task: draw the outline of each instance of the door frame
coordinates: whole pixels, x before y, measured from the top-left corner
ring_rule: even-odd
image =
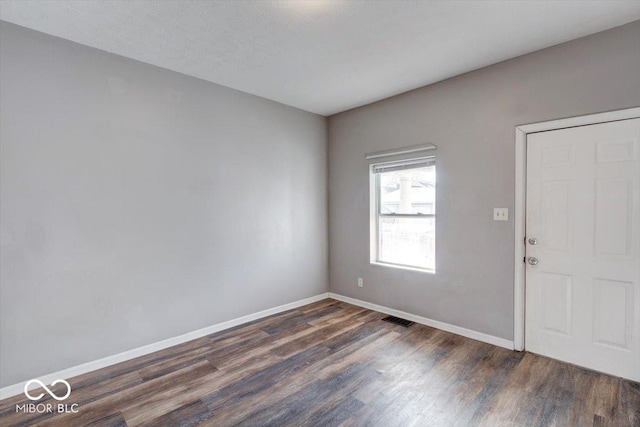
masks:
[[[515,131],[515,204],[514,211],[515,233],[514,245],[515,250],[514,267],[514,350],[522,352],[525,348],[525,261],[526,249],[524,240],[526,235],[526,179],[527,175],[526,162],[526,143],[528,134],[616,121],[629,119],[640,118],[640,107],[625,109],[548,121],[516,126]]]

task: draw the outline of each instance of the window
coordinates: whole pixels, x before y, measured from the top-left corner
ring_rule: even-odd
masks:
[[[436,172],[435,157],[398,161],[371,165],[371,208],[372,213],[371,224],[371,261],[374,263],[413,268],[435,272],[435,232],[436,206],[435,202],[436,182]]]

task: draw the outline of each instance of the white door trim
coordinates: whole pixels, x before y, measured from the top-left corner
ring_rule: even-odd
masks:
[[[635,118],[640,118],[640,107],[632,108],[550,121],[516,126],[515,131],[515,200],[514,215],[515,227],[514,286],[514,350],[521,351],[525,349],[525,266],[524,262],[525,252],[524,240],[525,236],[526,180],[526,142],[528,134],[561,129]]]

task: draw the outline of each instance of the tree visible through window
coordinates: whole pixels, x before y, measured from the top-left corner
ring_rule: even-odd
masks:
[[[436,206],[435,202],[436,184],[436,169],[434,157],[400,162],[378,164],[371,167],[374,189],[375,205],[372,238],[372,262],[389,264],[435,271],[435,232]]]

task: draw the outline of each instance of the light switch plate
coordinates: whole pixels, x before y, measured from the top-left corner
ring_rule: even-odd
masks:
[[[493,217],[494,221],[508,221],[508,208],[494,208],[494,212]]]

